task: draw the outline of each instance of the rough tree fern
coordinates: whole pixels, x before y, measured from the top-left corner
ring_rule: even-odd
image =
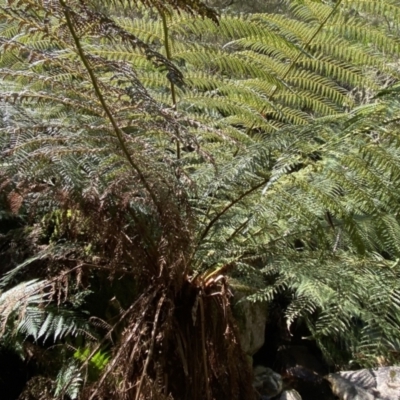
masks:
[[[194,2],[179,15],[166,6],[175,2],[151,2],[154,11],[126,8],[134,3],[119,2],[105,14],[85,2],[15,2],[3,0],[0,13],[1,45],[1,216],[18,217],[1,238],[2,252],[8,258],[2,267],[3,290],[0,307],[7,311],[1,321],[4,332],[28,335],[23,345],[34,344],[36,358],[45,344],[39,340],[69,336],[63,343],[58,370],[49,373],[49,391],[59,396],[81,392],[82,398],[138,398],[247,399],[252,395],[248,365],[239,347],[230,311],[227,275],[259,287],[254,299],[271,299],[280,291],[292,298],[286,314],[289,330],[292,322],[302,318],[328,358],[338,356],[331,350],[338,343],[360,363],[371,363],[379,355],[395,361],[399,353],[398,222],[399,187],[398,103],[390,90],[366,105],[344,112],[352,104],[346,90],[362,84],[376,89],[380,84],[364,75],[362,65],[384,69],[385,77],[396,79],[396,69],[383,66],[383,53],[392,48],[369,36],[368,45],[355,43],[356,36],[340,31],[340,19],[355,13],[348,9],[306,2],[294,9],[291,33],[281,16],[222,17],[219,25],[209,19],[192,19],[188,11],[214,16]],[[90,361],[100,352],[111,352],[95,379],[88,378]],[[344,57],[317,43],[315,33],[335,37]],[[88,293],[75,311],[73,298],[78,292],[92,290],[107,294],[101,310],[95,304],[101,300]],[[63,315],[72,317],[75,331],[58,322]],[[13,251],[14,247],[28,242],[27,254]],[[371,9],[363,8],[354,20],[366,18]],[[73,341],[76,331],[92,334]],[[208,42],[215,39],[216,46],[197,41],[200,34]],[[90,310],[92,319],[86,321],[81,310]],[[135,12],[135,23],[121,14]],[[382,7],[376,15],[387,15]]]

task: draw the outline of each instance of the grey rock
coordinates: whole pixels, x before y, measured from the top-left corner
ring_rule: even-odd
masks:
[[[254,368],[254,381],[253,385],[257,392],[262,396],[266,396],[267,398],[271,398],[277,396],[282,390],[283,384],[281,375],[275,372],[269,368],[262,366],[258,366]]]
[[[369,391],[372,389],[367,390],[351,381],[343,377],[339,374],[331,374],[327,376],[327,380],[331,383],[332,388],[332,392],[342,400],[373,400],[378,399]]]
[[[292,389],[290,390],[286,390],[282,392],[280,397],[279,400],[302,400],[302,398],[298,392],[296,390]]]
[[[340,400],[400,400],[400,367],[382,367],[374,369],[365,369],[354,371],[345,371],[329,375],[325,378],[331,383],[334,394],[338,396]]]
[[[243,351],[248,355],[252,356],[263,346],[265,338],[265,330],[268,314],[268,307],[267,303],[258,302],[256,303],[246,300],[247,293],[245,293],[235,289],[234,292],[233,313],[239,329],[239,337]]]

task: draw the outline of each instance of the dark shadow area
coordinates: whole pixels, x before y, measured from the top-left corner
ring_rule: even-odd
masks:
[[[32,376],[32,368],[25,363],[14,351],[2,348],[0,350],[0,398],[3,400],[17,400],[19,396],[22,392],[27,382]]]
[[[304,324],[299,323],[292,327],[292,331],[289,333],[283,318],[285,305],[284,301],[279,304],[279,300],[271,304],[269,319],[266,325],[265,334],[265,341],[263,346],[253,357],[253,365],[263,365],[270,368],[281,375],[283,379],[284,389],[296,389],[302,397],[302,400],[333,400],[337,398],[331,392],[330,384],[323,377],[332,371],[324,360],[321,352],[314,341],[302,339],[311,335]]]

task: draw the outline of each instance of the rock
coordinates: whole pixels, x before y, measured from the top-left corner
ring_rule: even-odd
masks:
[[[236,289],[234,292],[233,313],[239,329],[239,337],[243,351],[248,355],[252,356],[263,346],[265,338],[265,329],[268,313],[268,306],[266,303],[258,302],[254,303],[247,300],[245,298],[247,294]]]
[[[326,378],[331,383],[333,392],[338,396],[340,400],[399,400],[400,396],[400,367],[383,367],[374,369],[365,369],[354,371],[345,371],[333,374],[329,374]]]
[[[254,369],[254,381],[253,385],[257,392],[262,396],[266,396],[267,398],[271,398],[277,396],[282,390],[283,384],[281,375],[275,372],[269,368],[262,366],[256,366]]]
[[[282,392],[280,397],[279,400],[302,400],[302,398],[298,392],[296,390],[292,389],[290,390],[286,390]]]
[[[373,394],[362,387],[357,385],[345,378],[344,378],[339,374],[330,374],[327,378],[331,384],[333,393],[338,396],[340,400],[374,400],[378,398]]]
[[[375,375],[377,384],[376,389],[379,393],[382,400],[390,400],[394,399],[399,400],[400,398],[400,367],[380,367],[373,371]]]

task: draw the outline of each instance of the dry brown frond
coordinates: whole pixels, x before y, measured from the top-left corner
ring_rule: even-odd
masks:
[[[129,315],[124,332],[117,346],[117,350],[90,396],[90,399],[110,398],[143,400],[148,399],[191,399],[195,400],[212,399],[252,399],[254,395],[251,384],[251,373],[250,368],[237,340],[237,332],[229,307],[229,292],[223,279],[219,283],[203,288],[186,280],[179,293],[156,283],[142,295]],[[197,315],[193,319],[194,311]],[[121,383],[115,386],[116,381]]]
[[[51,298],[55,293],[53,286],[48,280],[40,281],[34,280],[32,281],[24,282],[3,293],[0,297],[0,334],[4,333],[8,319],[13,313],[17,313],[16,317],[19,321],[23,319],[27,306],[30,305],[34,301],[39,304],[44,304],[49,302]]]

